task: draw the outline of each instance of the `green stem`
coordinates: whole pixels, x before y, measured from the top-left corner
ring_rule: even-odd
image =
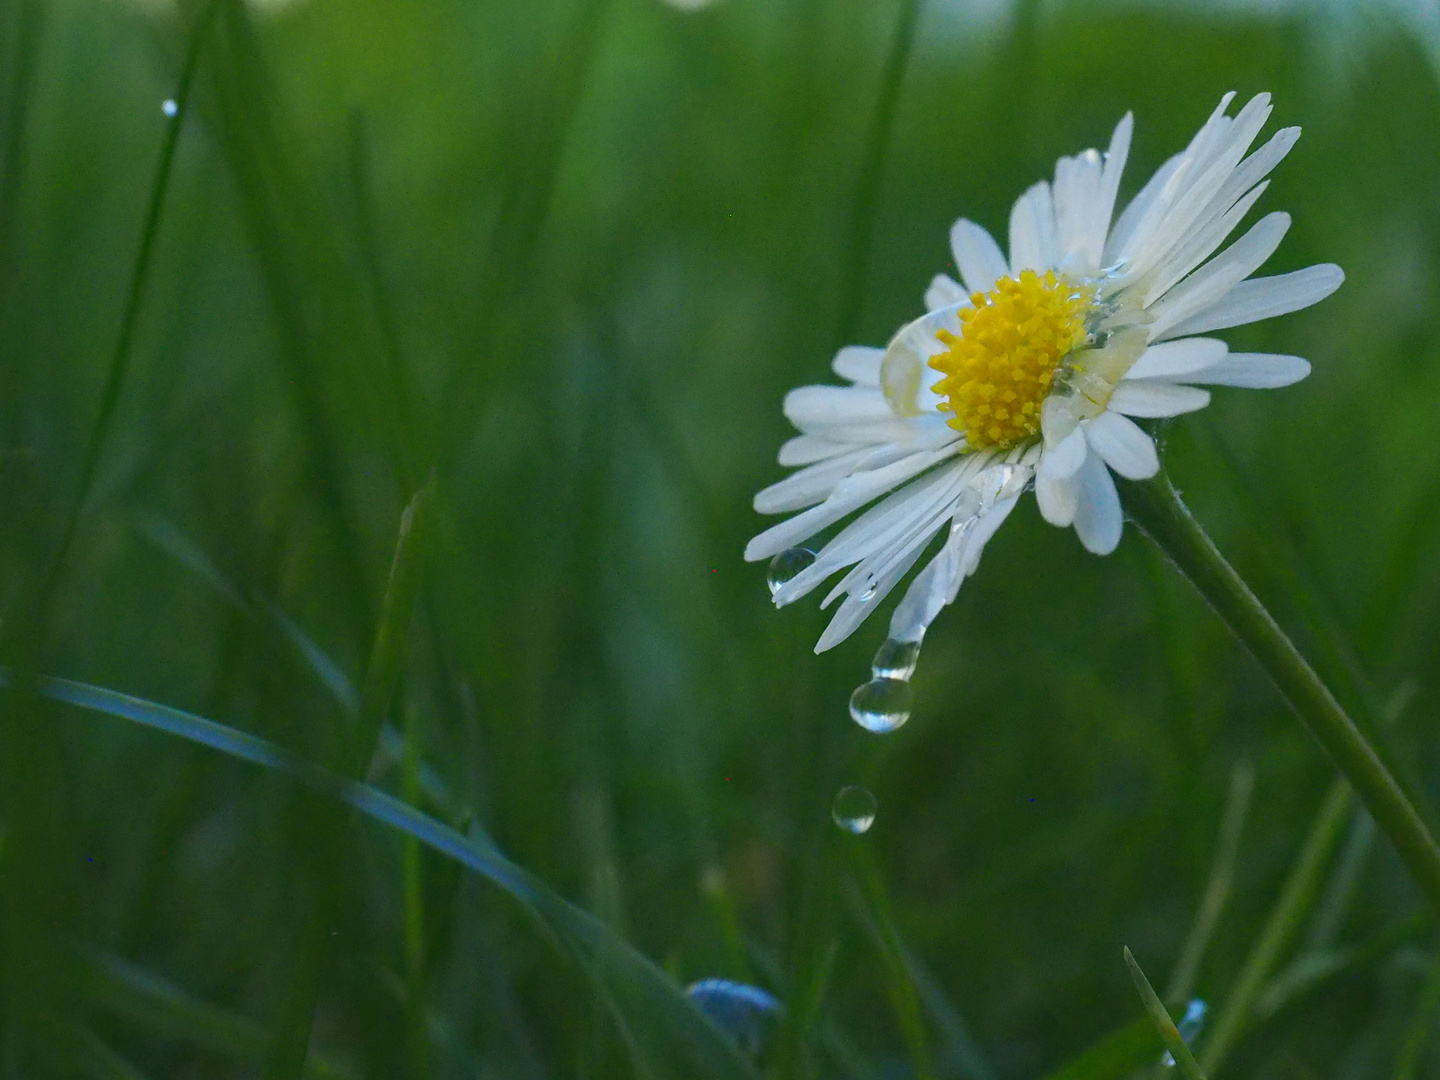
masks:
[[[101,454],[115,418],[130,359],[132,344],[149,275],[180,134],[186,115],[203,42],[217,4],[216,0],[207,0],[192,28],[185,59],[164,134],[136,256],[131,275],[121,325],[102,392],[99,410],[83,452],[76,497],[71,507],[36,606],[38,618],[45,620],[48,607],[74,543],[76,532],[92,490]]]
[[[1275,683],[1295,714],[1304,722],[1351,784],[1381,828],[1389,835],[1405,865],[1436,910],[1440,912],[1440,851],[1423,820],[1366,738],[1278,624],[1205,533],[1164,473],[1151,480],[1125,485],[1125,505],[1130,515],[1200,592]]]

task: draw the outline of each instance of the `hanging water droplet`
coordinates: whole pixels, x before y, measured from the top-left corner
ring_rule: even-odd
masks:
[[[1176,1026],[1184,1043],[1188,1046],[1200,1032],[1207,1014],[1207,1006],[1205,1001],[1195,997],[1188,1003],[1185,1014]],[[1176,1063],[1168,1049],[1162,1054],[1161,1063],[1164,1067],[1173,1068]]]
[[[767,583],[772,596],[783,586],[814,563],[816,556],[814,552],[802,547],[791,547],[777,554],[771,561],[767,576]]]
[[[832,808],[832,818],[841,829],[857,835],[866,833],[873,823],[877,813],[877,802],[872,793],[863,787],[853,785],[844,787],[837,793]]]
[[[173,99],[166,98],[162,103],[162,111],[165,116],[173,118],[178,114],[178,103]]]
[[[913,707],[914,693],[909,683],[901,679],[886,677],[878,677],[858,687],[851,695],[849,706],[852,719],[861,726],[874,733],[887,733],[896,730],[908,720]]]
[[[907,680],[912,676],[917,666],[921,645],[921,641],[902,641],[891,638],[887,638],[878,649],[872,662],[872,674],[876,679]]]
[[[744,1052],[754,1055],[760,1052],[772,1026],[783,1010],[779,1000],[761,988],[725,979],[709,978],[692,983],[686,992],[698,1009],[736,1041]]]

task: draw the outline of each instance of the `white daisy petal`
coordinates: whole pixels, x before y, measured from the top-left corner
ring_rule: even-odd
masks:
[[[884,467],[844,477],[835,486],[825,501],[767,529],[750,540],[745,551],[745,561],[755,561],[772,556],[806,539],[875,499],[955,454],[957,448],[953,445],[939,450],[915,453]],[[776,484],[757,495],[756,502],[768,492],[781,485]],[[818,470],[835,462],[809,467]],[[834,460],[845,461],[848,456]]]
[[[1102,163],[1099,153],[1092,149],[1075,156],[1061,158],[1057,164],[1052,192],[1055,213],[1058,261],[1074,260],[1093,269],[1095,261],[1088,257],[1087,244],[1096,231],[1101,191]]]
[[[969,297],[963,286],[947,275],[942,273],[934,277],[924,296],[924,302],[927,309],[940,308],[964,303]],[[878,379],[878,363],[877,365],[877,381]]]
[[[1319,264],[1286,274],[1240,282],[1214,303],[1156,338],[1178,337],[1234,327],[1286,314],[1312,305],[1329,296],[1344,282],[1345,274],[1336,264]]]
[[[1020,496],[1017,494],[996,502],[992,508],[979,519],[966,541],[961,561],[963,575],[968,576],[975,572],[985,547],[1019,502]]]
[[[770,514],[787,512],[822,502],[827,499],[841,480],[848,475],[872,450],[868,447],[861,447],[839,456],[820,461],[789,475],[784,479],[759,491],[752,502],[757,513]]]
[[[1126,258],[1139,225],[1144,221],[1161,192],[1184,163],[1187,155],[1183,152],[1168,159],[1126,207],[1115,224],[1103,250],[1102,262],[1107,265],[1115,264]]]
[[[1053,478],[1037,471],[1035,483],[1036,504],[1043,518],[1052,525],[1063,528],[1072,525],[1076,511],[1079,495],[1079,483],[1074,475]]]
[[[1117,125],[1104,159],[1100,189],[1095,210],[1096,231],[1085,240],[1085,255],[1092,265],[1099,267],[1102,263],[1106,235],[1110,226],[1122,173],[1127,160],[1133,129],[1133,113],[1127,113]]]
[[[1010,219],[1010,254],[1011,276],[1018,277],[1023,270],[1030,269],[1042,272],[1053,267],[1058,260],[1054,208],[1049,184],[1042,180],[1026,191],[1014,205]]]
[[[1300,381],[1309,375],[1312,367],[1307,360],[1297,356],[1259,353],[1236,353],[1205,369],[1189,376],[1186,381],[1197,383],[1256,389],[1268,389],[1284,387]]]
[[[1151,437],[1131,420],[1116,412],[1107,411],[1081,425],[1088,443],[1114,472],[1129,479],[1148,479],[1159,471],[1158,453]]]
[[[788,467],[812,464],[855,449],[853,444],[828,440],[812,435],[801,435],[790,439],[782,445],[777,458],[779,464]]]
[[[1208,338],[1187,338],[1150,345],[1125,375],[1125,379],[1150,378],[1177,379],[1219,363],[1227,355],[1228,347],[1224,341]]]
[[[884,354],[884,349],[862,346],[845,346],[838,351],[832,362],[832,369],[837,375],[861,386],[878,386],[879,382],[881,362]]]
[[[1191,386],[1179,385],[1157,380],[1127,380],[1118,385],[1108,403],[1109,409],[1125,415],[1144,418],[1164,418],[1198,410],[1209,404],[1210,392]]]
[[[940,551],[916,577],[892,615],[889,636],[900,641],[917,641],[954,594],[963,575],[960,558],[962,545],[965,537],[960,527],[952,525],[950,536]]]
[[[1050,479],[1058,479],[1073,476],[1082,464],[1087,453],[1086,440],[1077,427],[1051,449],[1044,452],[1040,464],[1039,473]]]
[[[1123,530],[1123,517],[1116,488],[1108,470],[1097,455],[1090,455],[1077,476],[1079,496],[1074,519],[1074,528],[1082,544],[1095,555],[1110,554],[1118,544]]]
[[[952,254],[969,294],[991,291],[998,279],[1007,275],[1009,271],[1003,252],[987,229],[965,218],[956,221],[949,232]]]
[[[785,416],[797,428],[806,433],[816,432],[828,426],[870,421],[884,421],[893,419],[893,414],[883,394],[878,389],[867,387],[843,387],[818,385],[797,388],[786,395],[782,409]]]
[[[1276,249],[1290,226],[1290,216],[1282,211],[1265,216],[1239,240],[1198,270],[1193,272],[1150,309],[1153,319],[1150,328],[1150,339],[1156,340],[1178,324],[1207,309],[1258,268]]]

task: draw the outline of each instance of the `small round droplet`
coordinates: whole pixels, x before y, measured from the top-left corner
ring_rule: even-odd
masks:
[[[886,677],[878,677],[858,687],[851,695],[849,707],[852,719],[867,730],[876,733],[887,733],[896,730],[908,720],[913,707],[914,693],[909,683],[901,679]]]
[[[866,833],[873,823],[877,813],[877,802],[872,793],[862,786],[846,786],[837,793],[832,808],[832,818],[840,828],[857,835]]]
[[[166,98],[162,103],[162,111],[165,116],[173,118],[178,114],[178,103],[173,99]]]
[[[768,570],[767,583],[772,596],[783,586],[814,563],[816,556],[814,552],[802,547],[792,547],[781,552],[772,559]]]
[[[887,638],[877,651],[872,662],[872,674],[876,679],[909,680],[917,666],[921,643],[917,641],[902,641],[891,638]]]

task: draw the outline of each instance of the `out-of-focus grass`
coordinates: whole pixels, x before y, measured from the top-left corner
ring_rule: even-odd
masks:
[[[1315,375],[1279,393],[1228,392],[1168,432],[1167,459],[1187,498],[1358,715],[1376,718],[1402,688],[1409,704],[1380,737],[1423,804],[1436,801],[1437,487],[1440,94],[1424,46],[1376,20],[1335,43],[1321,18],[1089,3],[1034,5],[972,27],[939,0],[923,5],[889,122],[876,119],[906,1],[724,0],[690,14],[651,0],[304,0],[264,10],[219,0],[179,142],[117,410],[46,626],[26,621],[71,511],[112,359],[194,5],[175,9],[109,0],[17,0],[0,8],[0,565],[6,659],[198,712],[340,768],[381,611],[400,512],[435,469],[428,562],[373,778],[463,829],[469,814],[511,859],[684,982],[714,974],[763,982],[791,1006],[774,1061],[799,1075],[1029,1077],[1056,1072],[1088,1046],[1115,1072],[1159,1057],[1118,956],[1128,942],[1159,986],[1180,959],[1209,879],[1233,768],[1252,761],[1256,781],[1227,900],[1194,978],[1218,1017],[1279,899],[1333,773],[1260,675],[1182,583],[1132,535],[1101,561],[1023,508],[926,642],[911,723],[877,740],[844,715],[881,628],[813,657],[823,613],[768,606],[762,568],[741,563],[753,490],[775,478],[784,390],[824,379],[837,332],[880,344],[948,261],[946,229],[961,213],[1001,232],[1013,197],[1134,108],[1138,132],[1124,195],[1187,139],[1224,90],[1274,92],[1277,122],[1306,128],[1263,202],[1296,218],[1273,271],[1337,260],[1348,283],[1320,308],[1226,335],[1236,346],[1309,356]],[[398,834],[324,824],[327,803],[286,780],[7,691],[0,737],[5,1067],[14,1075],[237,1076],[235,1049],[156,1021],[155,986],[261,1062],[294,1015],[309,1021],[310,1074],[566,1077],[672,1075],[656,1017],[610,963],[577,964],[520,905]],[[1433,944],[1414,891],[1384,841],[1323,860],[1218,1076],[1421,1075],[1435,1068]],[[838,786],[865,782],[881,802],[860,863],[841,857],[828,809]],[[133,976],[124,1008],[98,995],[79,955]],[[876,173],[865,150],[890,125]]]

